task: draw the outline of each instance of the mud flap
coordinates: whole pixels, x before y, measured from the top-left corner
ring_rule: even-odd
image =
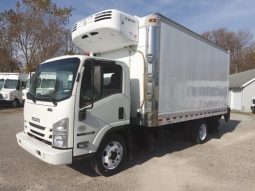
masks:
[[[226,122],[229,121],[230,117],[230,107],[227,108],[227,113],[223,115]]]

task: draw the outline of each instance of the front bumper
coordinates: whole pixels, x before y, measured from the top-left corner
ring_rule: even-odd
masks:
[[[19,132],[21,133],[16,134],[17,141],[19,145],[20,146],[31,154],[45,162],[51,164],[56,165],[67,164],[71,164],[72,162],[72,149],[64,150],[56,149],[51,147],[51,146],[44,143],[38,140],[31,137],[23,132]]]

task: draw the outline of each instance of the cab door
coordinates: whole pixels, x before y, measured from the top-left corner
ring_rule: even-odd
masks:
[[[82,73],[81,78],[77,91],[75,113],[74,136],[74,156],[77,156],[89,153],[90,152],[94,152],[97,150],[97,146],[93,145],[93,142],[96,136],[101,129],[109,126],[114,127],[124,123],[127,119],[125,108],[125,101],[126,99],[123,93],[124,87],[123,89],[124,79],[123,70],[122,66],[112,61],[86,60]]]

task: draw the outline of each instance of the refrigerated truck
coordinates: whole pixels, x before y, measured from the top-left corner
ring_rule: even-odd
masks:
[[[27,79],[28,75],[24,73],[0,73],[0,103],[5,104],[10,104],[14,107],[16,107],[20,104],[22,103],[22,89],[25,88],[25,83]]]
[[[195,143],[205,143],[209,128],[216,128],[219,120],[223,115],[227,121],[230,117],[228,105],[228,94],[229,52],[188,29],[159,14],[152,14],[141,18],[127,14],[117,10],[106,10],[90,16],[78,22],[73,26],[72,37],[73,42],[84,51],[89,52],[91,56],[78,55],[66,56],[50,59],[40,64],[35,74],[34,82],[29,90],[24,110],[24,131],[16,135],[18,144],[37,158],[54,165],[65,164],[70,164],[85,157],[91,157],[92,168],[101,175],[107,176],[117,173],[122,167],[127,156],[131,152],[132,138],[136,132],[148,132],[157,130],[161,127],[168,128],[175,126],[184,126],[190,130],[190,136]],[[45,72],[50,72],[56,75],[56,85],[53,91],[48,94],[41,95],[35,84]],[[68,78],[70,81],[69,85],[65,84]]]

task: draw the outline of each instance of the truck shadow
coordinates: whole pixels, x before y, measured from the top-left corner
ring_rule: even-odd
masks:
[[[3,110],[15,110],[16,109],[23,108],[23,104],[21,104],[15,108],[13,108],[11,104],[0,104],[0,111]]]
[[[126,170],[135,166],[140,165],[153,158],[157,157],[161,157],[168,154],[184,150],[194,146],[194,143],[187,140],[183,133],[170,133],[167,131],[161,130],[158,134],[157,138],[154,139],[153,143],[153,147],[148,148],[144,148],[138,145],[140,141],[136,139],[133,143],[133,151],[132,160],[128,160],[123,170],[122,171]],[[221,119],[218,134],[212,134],[208,135],[208,142],[212,139],[216,139],[220,138],[226,134],[234,131],[240,122],[241,121],[235,120],[231,120],[226,123]],[[89,160],[84,160],[76,163],[70,166],[72,168],[87,176],[95,177],[99,176],[90,168],[90,164]],[[145,145],[151,145],[151,143],[145,143]]]

